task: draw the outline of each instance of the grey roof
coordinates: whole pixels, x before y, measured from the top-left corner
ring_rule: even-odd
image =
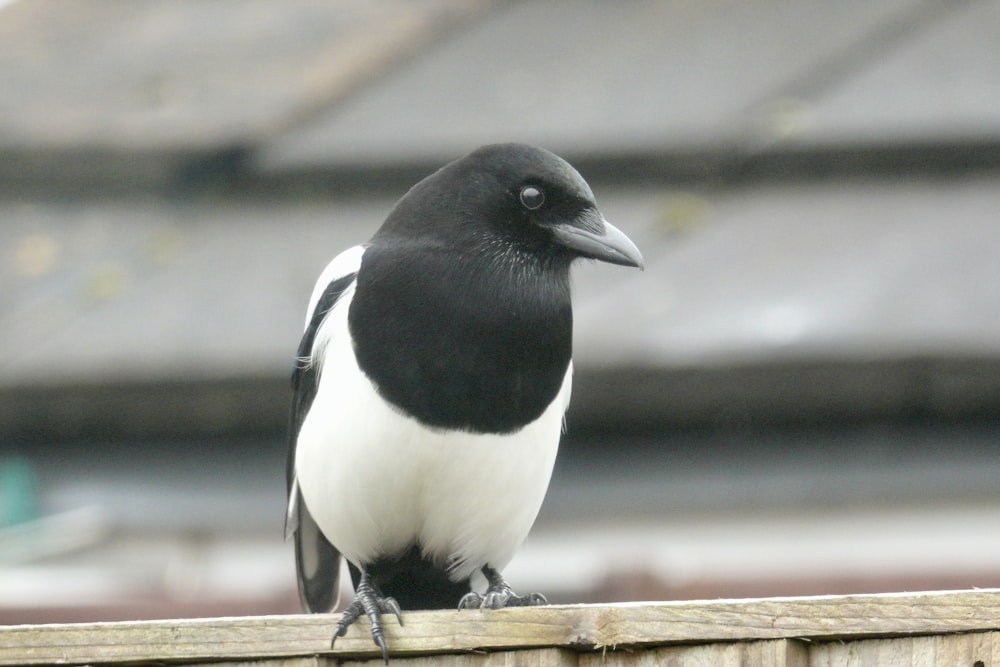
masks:
[[[263,531],[269,565],[248,578],[291,589],[288,555],[279,549],[287,380],[312,284],[326,262],[342,248],[366,239],[412,182],[480,143],[498,140],[534,141],[564,154],[587,176],[607,217],[636,240],[648,263],[644,272],[584,263],[574,271],[577,369],[567,437],[527,569],[550,577],[591,548],[591,578],[632,566],[730,584],[761,564],[719,538],[751,539],[780,580],[790,559],[819,576],[867,576],[875,553],[883,570],[939,571],[947,561],[952,585],[985,584],[978,574],[995,572],[997,544],[980,519],[996,516],[996,419],[1000,406],[1000,6],[996,0],[577,1],[379,0],[344,2],[34,0],[0,4],[0,433],[0,464],[13,449],[34,457],[45,511],[86,510],[63,516],[91,546],[115,526],[182,531],[223,540],[225,531]],[[158,541],[145,551],[93,548],[89,558],[155,582],[181,579],[190,597],[194,556],[164,552]],[[67,587],[40,563],[36,574],[64,604]],[[640,520],[630,538],[607,527],[624,515]]]
[[[13,406],[24,387],[272,377],[270,388],[286,375],[313,279],[336,251],[367,238],[411,181],[479,143],[506,138],[537,142],[566,153],[589,176],[606,215],[633,236],[648,260],[645,273],[587,265],[576,270],[578,369],[584,388],[591,372],[635,369],[662,372],[653,394],[667,396],[677,371],[835,359],[860,369],[851,391],[860,406],[872,359],[997,359],[1000,338],[1000,233],[994,220],[1000,197],[992,167],[999,166],[1000,88],[998,3],[853,2],[681,3],[446,2],[304,3],[282,10],[272,3],[158,2],[129,5],[93,0],[68,6],[43,0],[4,7],[0,60],[0,171],[4,177],[0,319],[0,379]],[[955,365],[929,364],[920,375],[897,367],[889,404],[924,399],[933,374],[955,374]],[[966,372],[956,404],[981,398],[997,381]],[[577,399],[598,412],[604,404],[586,389]],[[742,377],[716,396],[717,402],[746,387]]]

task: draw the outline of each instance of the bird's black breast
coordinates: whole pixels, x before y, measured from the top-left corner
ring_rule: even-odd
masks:
[[[559,393],[572,353],[572,318],[567,267],[556,270],[532,260],[451,257],[440,248],[408,248],[403,252],[372,247],[366,253],[348,318],[359,366],[375,384],[383,398],[421,422],[432,427],[494,433],[513,432],[538,418]]]

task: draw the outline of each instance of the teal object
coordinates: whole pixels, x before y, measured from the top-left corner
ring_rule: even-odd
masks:
[[[38,517],[37,476],[34,466],[27,458],[20,456],[9,456],[0,459],[0,528],[33,520]]]

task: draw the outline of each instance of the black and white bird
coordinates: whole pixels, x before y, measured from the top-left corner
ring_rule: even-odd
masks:
[[[571,165],[548,151],[518,143],[484,146],[422,180],[404,195],[369,242],[341,252],[323,271],[312,294],[293,376],[286,535],[294,535],[299,592],[309,612],[331,612],[336,606],[341,556],[349,563],[356,594],[337,625],[334,641],[362,614],[370,620],[372,637],[387,659],[381,616],[407,609],[498,607],[545,603],[541,594],[517,596],[500,574],[526,536],[540,508],[552,471],[571,389],[572,318],[569,268],[577,257],[642,268],[642,257],[634,244],[601,216],[590,187]]]

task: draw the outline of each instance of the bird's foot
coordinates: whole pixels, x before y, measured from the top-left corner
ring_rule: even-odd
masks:
[[[547,599],[541,593],[533,593],[523,596],[517,595],[496,569],[487,566],[481,568],[488,581],[488,587],[484,595],[475,592],[471,592],[463,596],[458,605],[458,609],[498,609],[506,607],[548,605]]]
[[[371,581],[367,572],[362,571],[353,602],[344,611],[338,623],[330,645],[332,649],[337,639],[346,633],[347,629],[363,612],[369,620],[371,628],[371,634],[375,644],[380,648],[384,660],[387,665],[389,660],[387,645],[384,636],[382,620],[382,614],[394,614],[401,626],[403,624],[400,607],[394,598],[385,596],[378,589]]]

